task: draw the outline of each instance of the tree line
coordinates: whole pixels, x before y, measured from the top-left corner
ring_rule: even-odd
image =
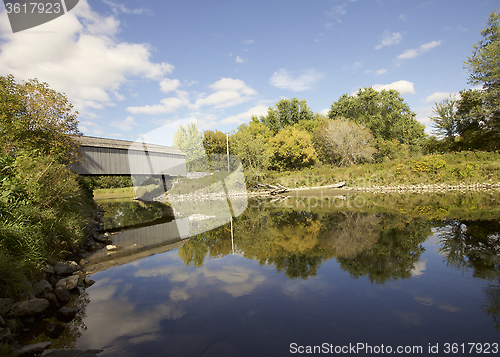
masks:
[[[416,115],[397,90],[376,90],[371,87],[360,89],[353,95],[344,94],[332,104],[327,115],[313,112],[307,105],[306,100],[295,98],[279,100],[274,107],[269,107],[266,115],[252,117],[250,122],[241,125],[229,135],[230,154],[235,155],[240,159],[245,169],[253,172],[271,170],[279,171],[296,170],[317,165],[346,166],[373,161],[377,162],[427,154],[469,150],[497,151],[500,140],[500,13],[494,10],[488,19],[487,26],[481,33],[483,37],[474,47],[472,56],[465,61],[465,68],[470,72],[469,83],[473,85],[482,85],[481,89],[461,90],[459,99],[451,97],[435,104],[431,119],[435,128],[431,136],[426,135],[424,125],[416,121]],[[200,134],[195,124],[189,124],[187,129],[180,127],[173,144],[187,153],[188,162],[204,148],[208,155],[226,155],[226,134],[217,130],[207,130]]]

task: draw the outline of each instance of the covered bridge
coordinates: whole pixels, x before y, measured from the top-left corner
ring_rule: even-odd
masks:
[[[186,154],[176,148],[139,142],[84,136],[79,136],[75,139],[80,142],[81,146],[82,162],[77,165],[72,165],[69,167],[82,175],[131,175],[138,176],[140,175],[158,177],[186,176]]]

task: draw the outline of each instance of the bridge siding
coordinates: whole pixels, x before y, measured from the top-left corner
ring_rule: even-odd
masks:
[[[146,144],[148,152],[142,150],[143,144],[127,141],[85,137],[77,137],[81,143],[82,163],[79,165],[70,165],[71,168],[80,174],[85,175],[151,175],[186,176],[186,165],[185,154],[175,148]]]

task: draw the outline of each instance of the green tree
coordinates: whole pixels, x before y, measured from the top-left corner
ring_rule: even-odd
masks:
[[[458,133],[457,122],[457,112],[456,114],[458,101],[454,96],[451,95],[447,98],[446,98],[439,103],[436,102],[432,112],[436,115],[430,117],[431,121],[433,121],[435,129],[434,128],[434,133],[445,138],[446,140],[453,141],[455,137]]]
[[[265,170],[268,168],[270,161],[271,148],[268,140],[272,137],[272,133],[269,128],[258,122],[255,121],[248,124],[244,124],[240,125],[235,133],[231,137],[231,145],[233,148],[234,152],[240,159],[245,169],[258,170]]]
[[[197,126],[197,125],[193,122],[187,124],[186,129],[181,125],[173,136],[173,146],[179,149],[186,154],[186,164],[188,171],[198,170],[202,171],[209,170],[206,166],[206,155],[203,147],[202,136],[199,132]]]
[[[371,161],[377,150],[374,147],[374,142],[372,132],[362,125],[350,121],[344,118],[326,121],[322,126],[318,128],[315,134],[316,141],[322,150],[323,156],[323,160],[328,163],[340,166],[349,166],[353,164],[365,161]]]
[[[294,169],[299,169],[313,165],[317,157],[316,153],[314,149],[310,135],[306,132],[292,128],[290,129],[283,129],[274,137],[270,141],[273,150],[272,165],[279,170]]]
[[[469,134],[474,127],[480,132],[476,137],[488,137],[486,141],[479,139],[479,143],[483,143],[477,148],[495,150],[499,148],[500,132],[500,12],[494,10],[490,16],[485,29],[480,32],[483,37],[479,42],[475,44],[472,56],[465,62],[465,68],[469,71],[470,75],[468,82],[473,85],[482,85],[482,91],[467,91],[469,98],[464,98],[460,101],[459,110],[461,114],[460,120],[464,122],[461,129],[467,129]]]
[[[377,91],[371,87],[361,89],[354,95],[350,96],[346,94],[342,95],[339,100],[333,103],[327,117],[331,119],[343,117],[358,124],[362,124],[371,130],[376,140],[391,140],[395,139],[402,143],[412,145],[419,145],[421,140],[425,137],[424,126],[415,119],[416,115],[396,90],[387,90]]]
[[[49,88],[48,83],[40,83],[36,79],[32,79],[23,84],[18,84],[12,75],[0,78],[0,150],[7,152],[20,149],[30,151],[37,149],[45,155],[50,155],[63,163],[75,162],[78,160],[77,151],[79,145],[74,139],[73,135],[82,135],[78,129],[77,112],[73,112],[73,106],[67,100],[66,96]]]
[[[260,117],[260,122],[271,130],[275,135],[282,129],[288,126],[291,126],[305,120],[313,120],[314,114],[308,106],[305,100],[300,100],[296,98],[291,99],[283,99],[276,103],[276,108],[269,107],[267,115]]]

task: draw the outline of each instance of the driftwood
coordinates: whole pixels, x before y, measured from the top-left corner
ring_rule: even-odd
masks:
[[[274,196],[280,194],[286,193],[291,191],[306,190],[318,189],[331,188],[340,188],[344,186],[345,186],[345,182],[340,182],[340,183],[324,186],[320,186],[301,188],[296,188],[292,189],[284,186],[280,184],[271,185],[269,184],[261,185],[263,184],[258,184],[258,186],[264,188],[266,194]]]

